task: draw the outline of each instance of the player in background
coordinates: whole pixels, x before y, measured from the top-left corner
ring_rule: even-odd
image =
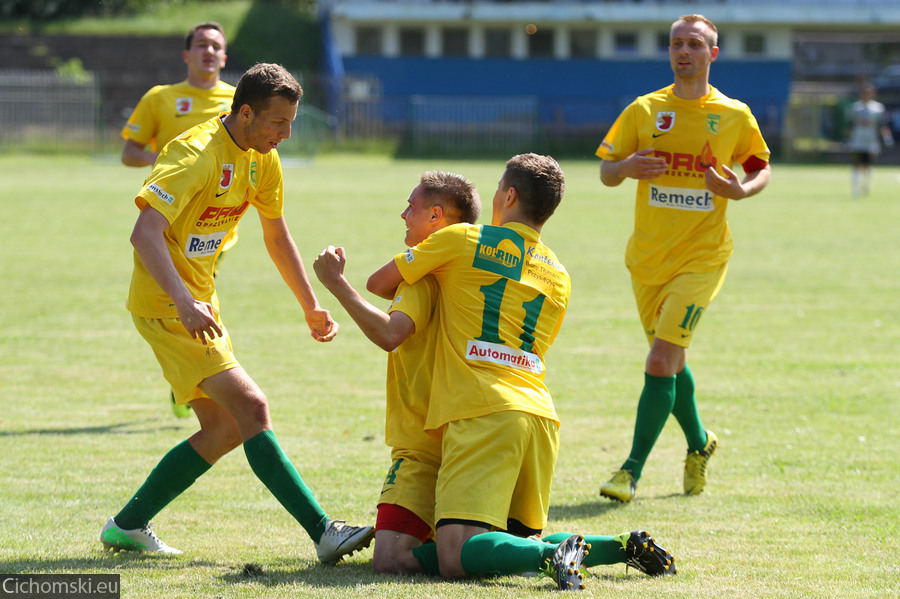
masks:
[[[417,565],[410,551],[433,537],[435,489],[440,461],[440,438],[424,431],[431,386],[436,345],[441,328],[434,310],[438,291],[435,279],[428,275],[412,285],[400,284],[387,314],[369,303],[353,288],[343,274],[346,258],[344,248],[330,246],[315,260],[314,267],[319,280],[340,302],[367,337],[388,353],[386,385],[386,415],[385,442],[391,449],[391,465],[379,496],[373,565],[377,573],[413,572]],[[473,184],[460,175],[438,171],[430,171],[421,175],[419,182],[410,194],[401,216],[406,226],[405,245],[412,247],[423,241],[433,232],[455,223],[475,223],[481,211],[480,199]]]
[[[424,241],[398,255],[369,278],[368,290],[387,299],[394,298],[401,283],[416,284],[431,274],[438,283],[437,323],[439,327],[433,377],[425,429],[441,435],[441,464],[435,490],[436,543],[417,545],[405,561],[405,571],[438,574],[450,579],[501,574],[546,571],[561,589],[583,588],[581,565],[593,565],[584,536],[562,533],[548,542],[527,536],[540,534],[547,522],[550,489],[558,448],[558,419],[544,379],[545,353],[558,333],[569,297],[569,275],[550,249],[540,241],[540,230],[562,199],[565,177],[553,158],[528,154],[510,158],[493,199],[492,225],[453,224],[436,231]],[[614,556],[601,563],[629,562],[654,575],[675,572],[671,557],[638,531],[620,538],[603,537]],[[599,560],[610,558],[600,550]]]
[[[214,22],[205,22],[196,25],[187,33],[182,58],[187,67],[187,78],[180,83],[155,86],[145,93],[132,113],[120,134],[126,140],[120,157],[124,165],[133,167],[152,166],[164,146],[181,133],[198,124],[205,122],[230,108],[235,88],[220,80],[220,74],[226,63],[227,42],[222,26]]]
[[[632,500],[646,460],[670,414],[675,416],[686,437],[688,449],[684,468],[683,493],[700,494],[706,483],[708,461],[718,445],[717,437],[702,426],[697,406],[694,380],[686,361],[686,353],[699,320],[723,284],[734,243],[725,217],[729,200],[739,200],[760,193],[770,179],[769,150],[747,105],[723,95],[709,84],[709,71],[719,52],[715,25],[700,14],[679,17],[671,27],[669,53],[675,84],[636,99],[618,118],[595,153],[603,160],[599,174],[604,185],[617,186],[627,178],[637,179],[635,227],[625,254],[638,309],[650,349],[645,365],[644,386],[638,405],[632,446],[629,457],[600,490],[600,495],[624,502]],[[746,174],[742,179],[732,170],[734,163],[741,163]]]
[[[226,62],[227,40],[222,26],[214,22],[203,22],[192,27],[186,36],[182,56],[187,68],[187,78],[180,83],[155,86],[145,93],[132,113],[120,134],[126,140],[120,157],[124,165],[135,167],[152,166],[163,147],[179,134],[230,109],[235,88],[219,79]],[[190,404],[177,405],[171,393],[170,400],[175,417],[188,418],[191,412]],[[236,227],[227,240],[215,267],[216,273],[226,252],[237,242],[238,235]]]
[[[134,270],[127,305],[137,329],[152,348],[179,404],[191,402],[201,429],[169,451],[121,511],[107,522],[99,537],[106,548],[167,553],[181,553],[158,539],[149,526],[150,519],[188,488],[220,458],[241,444],[253,472],[309,534],[323,563],[334,563],[356,550],[368,546],[375,532],[372,527],[352,527],[328,517],[279,445],[272,428],[266,396],[236,360],[228,333],[220,319],[213,270],[222,242],[251,205],[257,209],[268,254],[300,304],[313,339],[327,343],[336,335],[339,326],[318,303],[283,215],[283,177],[276,146],[289,137],[303,89],[280,65],[257,64],[241,76],[230,111],[191,129],[166,146],[134,201],[141,211],[130,239],[134,247]]]
[[[852,160],[851,182],[853,198],[868,194],[870,189],[871,165],[880,153],[881,145],[890,146],[894,143],[889,126],[887,125],[885,108],[883,104],[875,100],[875,87],[869,83],[864,83],[861,88],[858,100],[849,107],[847,112],[848,132],[847,138]]]

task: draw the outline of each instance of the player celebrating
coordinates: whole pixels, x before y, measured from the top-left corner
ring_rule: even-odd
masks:
[[[429,401],[437,340],[444,328],[440,323],[440,311],[434,311],[438,290],[433,276],[427,275],[412,285],[400,282],[388,315],[364,300],[343,275],[346,259],[343,249],[329,246],[315,261],[316,273],[370,339],[389,352],[386,441],[392,446],[392,465],[382,489],[376,535],[374,565],[376,572],[399,573],[438,572],[432,544],[417,555],[412,551],[431,536],[434,523],[435,486],[441,459],[439,440],[424,431]],[[551,561],[558,550],[557,560],[579,546],[592,548],[584,552],[582,565],[586,567],[603,564],[627,563],[651,576],[675,574],[674,559],[642,530],[615,536],[592,535],[583,539],[570,533],[556,533],[540,542],[533,539],[511,539],[505,532],[488,538],[483,550],[495,545],[504,558],[493,560],[486,568],[470,566],[467,575],[539,571],[549,555]],[[481,206],[473,186],[461,176],[443,172],[426,172],[410,195],[407,206],[401,215],[408,228],[404,242],[411,248],[452,223],[476,221]],[[526,535],[535,532],[514,519],[508,519],[506,528]]]
[[[770,180],[769,151],[748,106],[725,96],[709,84],[709,71],[719,52],[716,26],[702,15],[681,16],[671,27],[669,53],[675,84],[636,99],[618,118],[595,153],[601,158],[601,182],[614,187],[630,177],[638,180],[634,231],[625,254],[643,327],[650,345],[630,456],[599,492],[603,496],[624,502],[631,500],[650,452],[670,413],[674,414],[685,435],[688,447],[684,471],[684,494],[700,494],[706,483],[708,461],[717,448],[717,437],[702,426],[694,393],[694,381],[686,360],[686,351],[700,318],[722,286],[734,244],[725,216],[729,199],[738,200],[758,194]],[[735,162],[742,164],[746,174],[742,181],[731,168]]]
[[[365,334],[380,347],[388,351],[386,421],[385,442],[392,447],[391,456],[392,465],[385,479],[378,503],[373,568],[380,573],[412,572],[418,570],[418,564],[412,557],[411,550],[433,536],[435,488],[440,460],[440,439],[424,431],[432,380],[435,351],[440,329],[434,309],[438,292],[436,280],[429,275],[412,285],[400,284],[387,315],[364,300],[342,274],[346,260],[344,249],[329,247],[319,255],[314,265],[318,278],[336,297]],[[406,225],[405,244],[411,247],[423,241],[433,232],[455,223],[475,223],[481,211],[481,202],[473,184],[460,175],[431,170],[421,175],[419,183],[410,193],[407,206],[401,215]]]
[[[431,273],[439,285],[438,318],[442,332],[438,341],[426,429],[441,433],[441,462],[435,496],[436,543],[420,545],[411,550],[420,570],[450,578],[537,571],[545,567],[561,589],[583,587],[579,570],[589,547],[579,534],[553,544],[504,532],[488,532],[493,528],[523,535],[540,532],[546,524],[550,489],[558,448],[558,419],[544,380],[545,352],[558,334],[569,296],[569,275],[550,249],[540,241],[540,230],[561,201],[565,179],[557,163],[550,157],[527,154],[511,158],[494,194],[492,226],[458,224],[448,226],[396,257],[369,278],[368,289],[384,298],[393,297],[400,282],[415,283]]]
[[[195,25],[187,34],[182,56],[187,68],[187,79],[177,84],[156,86],[145,93],[132,113],[121,133],[125,141],[121,156],[123,164],[134,167],[153,165],[160,151],[169,141],[188,129],[206,121],[229,109],[234,93],[234,87],[220,80],[220,73],[227,60],[226,50],[227,43],[223,27],[215,22],[205,22]],[[236,226],[227,239],[215,267],[215,274],[226,252],[237,242],[238,235]],[[175,416],[182,418],[190,417],[190,404],[180,405],[176,404],[172,393],[171,403]]]
[[[99,538],[107,548],[168,553],[182,553],[160,541],[149,527],[150,519],[184,491],[220,458],[241,444],[253,472],[309,534],[323,563],[337,563],[342,557],[368,545],[374,535],[373,527],[353,527],[328,518],[276,440],[270,419],[267,398],[234,357],[229,336],[220,318],[212,269],[224,239],[252,204],[258,211],[268,254],[302,307],[312,336],[319,341],[331,341],[339,327],[319,305],[283,216],[283,179],[276,146],[289,137],[303,89],[280,65],[258,64],[243,74],[235,93],[231,111],[189,130],[165,147],[135,201],[141,211],[130,240],[135,248],[134,272],[127,304],[137,329],[154,351],[179,404],[191,402],[200,423],[200,430],[168,452],[128,503],[102,530]]]

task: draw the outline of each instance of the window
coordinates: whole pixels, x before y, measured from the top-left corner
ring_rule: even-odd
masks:
[[[569,53],[571,58],[595,58],[597,53],[596,39],[597,40],[596,32],[592,30],[571,30],[569,38]]]
[[[469,30],[464,28],[444,28],[442,34],[442,54],[445,56],[468,56]]]
[[[745,54],[755,56],[764,55],[766,50],[765,37],[763,34],[757,33],[749,33],[744,36],[743,43]]]
[[[670,34],[667,30],[666,32],[658,32],[656,39],[656,50],[658,54],[668,54],[669,47],[670,41]]]
[[[491,58],[507,58],[511,56],[511,32],[507,29],[492,29],[490,28],[485,31],[485,56]]]
[[[638,49],[638,41],[637,34],[633,32],[617,32],[614,37],[614,46],[616,54],[636,54]]]
[[[399,33],[400,49],[400,55],[405,56],[424,56],[425,52],[425,38],[423,29],[413,28],[401,28]]]
[[[536,58],[544,58],[553,57],[553,45],[554,39],[553,30],[550,29],[538,28],[535,33],[527,35],[528,51],[529,57]]]
[[[356,55],[381,55],[382,51],[382,43],[381,29],[376,27],[358,27],[355,32]]]

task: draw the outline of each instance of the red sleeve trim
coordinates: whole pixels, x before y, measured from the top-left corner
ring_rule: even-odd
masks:
[[[745,173],[749,173],[764,169],[768,165],[768,161],[763,160],[755,156],[751,156],[750,158],[743,163],[743,168]]]

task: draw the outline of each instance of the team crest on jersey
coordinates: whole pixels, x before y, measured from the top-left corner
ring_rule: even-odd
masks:
[[[655,124],[657,129],[661,132],[668,132],[673,128],[676,114],[674,111],[659,111],[656,116],[656,120]]]
[[[222,176],[220,182],[220,189],[228,189],[233,181],[235,164],[231,163],[224,163],[222,169]]]
[[[193,99],[189,97],[184,98],[177,98],[175,102],[176,106],[176,113],[179,115],[185,115],[190,113],[192,109],[193,103]]]

